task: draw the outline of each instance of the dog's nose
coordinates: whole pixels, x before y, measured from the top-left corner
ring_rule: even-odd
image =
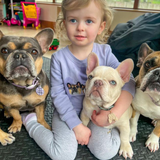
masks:
[[[25,59],[26,58],[26,54],[18,53],[17,52],[14,56],[14,58],[18,60],[19,59]]]
[[[94,82],[94,86],[98,87],[103,85],[103,84],[102,80],[97,80]]]

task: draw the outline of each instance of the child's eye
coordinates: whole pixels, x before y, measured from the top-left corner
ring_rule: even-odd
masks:
[[[90,24],[93,23],[93,22],[94,21],[90,20],[85,21]]]
[[[71,19],[70,22],[75,23],[77,22],[76,19]]]

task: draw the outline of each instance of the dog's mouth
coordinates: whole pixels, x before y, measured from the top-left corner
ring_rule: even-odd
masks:
[[[97,98],[99,98],[99,96],[102,100],[102,97],[99,91],[97,90],[93,90],[92,92],[91,90],[90,97],[92,95]]]
[[[23,65],[18,65],[20,66],[15,67],[6,78],[9,80],[17,79],[26,78],[34,77],[34,75],[33,77],[30,71],[27,67]]]
[[[22,65],[19,65],[21,66],[17,66],[13,71],[13,75],[15,73],[20,73],[18,74],[22,75],[26,73],[30,73],[29,72],[28,68]]]
[[[142,87],[141,88],[141,89],[143,92],[148,91],[160,92],[160,83],[157,81],[153,82],[150,82],[144,86]]]

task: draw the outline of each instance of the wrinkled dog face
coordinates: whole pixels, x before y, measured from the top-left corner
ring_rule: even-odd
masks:
[[[139,53],[139,59],[138,63],[141,59],[141,65],[139,65],[140,69],[140,73],[138,79],[139,77],[137,84],[143,92],[151,93],[155,93],[160,94],[160,55],[159,57],[160,53],[159,51],[154,52],[146,43],[145,43],[141,45],[140,49],[138,55]]]
[[[106,107],[106,108],[113,104],[117,99],[120,95],[122,86],[124,85],[124,83],[121,78],[117,70],[114,69],[110,67],[105,66],[98,66],[88,75],[88,79],[86,83],[86,89],[85,96],[87,96],[91,101],[94,105],[96,104],[100,106]]]
[[[0,47],[1,52],[0,53],[1,57],[5,62],[3,66],[4,69],[2,73],[8,80],[12,80],[17,78],[20,77],[28,78],[31,77],[36,77],[37,75],[35,65],[34,63],[36,59],[40,56],[41,52],[40,48],[38,44],[35,39],[19,37],[15,37],[6,36],[2,37]]]
[[[99,66],[99,61],[97,55],[94,53],[90,53],[87,60],[87,66],[86,73],[88,78],[86,84],[85,98],[89,99],[90,101],[93,105],[97,105],[103,108],[108,108],[116,102],[121,93],[121,90],[124,84],[130,80],[130,75],[133,69],[134,65],[132,60],[131,59],[127,59],[120,63],[120,65],[115,69],[112,68],[107,66]]]
[[[27,37],[9,36],[5,36],[0,30],[0,73],[8,80],[10,80],[17,84],[25,85],[32,82],[32,81],[40,72],[42,68],[43,62],[42,56],[48,49],[48,48],[52,41],[53,37],[53,30],[48,28],[41,31],[33,38],[31,37]],[[22,81],[26,83],[22,84]]]

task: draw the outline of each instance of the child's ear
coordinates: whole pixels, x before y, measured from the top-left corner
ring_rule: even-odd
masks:
[[[106,22],[104,20],[100,25],[98,33],[99,36],[105,28],[106,24]]]
[[[65,27],[65,20],[63,20],[63,23]]]

